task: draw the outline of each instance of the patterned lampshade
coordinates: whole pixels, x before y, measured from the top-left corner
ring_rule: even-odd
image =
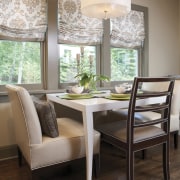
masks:
[[[81,0],[81,10],[82,14],[83,14],[89,17],[103,19],[113,18],[125,15],[129,13],[131,9],[131,0]]]

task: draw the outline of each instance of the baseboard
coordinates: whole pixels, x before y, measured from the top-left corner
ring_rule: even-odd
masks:
[[[10,146],[0,147],[0,161],[3,160],[9,159],[17,157],[17,145],[8,145]]]

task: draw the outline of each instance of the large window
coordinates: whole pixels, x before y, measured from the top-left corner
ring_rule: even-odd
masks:
[[[79,1],[73,4],[66,0],[59,0],[58,30],[58,40],[60,52],[59,60],[60,64],[59,71],[59,78],[60,88],[63,83],[77,83],[76,79],[74,78],[79,72],[79,58],[85,67],[83,71],[90,71],[89,67],[90,67],[88,55],[89,51],[96,57],[96,64],[93,59],[94,71],[95,73],[105,75],[109,77],[111,81],[111,86],[112,86],[123,81],[132,81],[135,76],[146,76],[147,62],[144,51],[147,44],[146,24],[147,16],[147,9],[139,6],[132,5],[132,11],[125,16],[104,20],[92,18],[88,18],[82,15],[80,10]],[[73,13],[71,10],[67,10],[63,2],[66,2],[66,5],[73,6]],[[82,59],[81,48],[85,47],[85,53]],[[105,83],[100,83],[101,86],[110,85]],[[87,48],[94,48],[93,52]],[[92,47],[87,45],[93,45]]]
[[[142,61],[143,56],[142,56],[144,41],[145,43],[145,13],[137,7],[132,6],[134,7],[133,8],[130,13],[123,17],[119,17],[112,19],[110,19],[110,23],[111,33],[110,40],[111,48],[110,52],[111,60],[111,68],[110,73],[111,77],[111,81],[131,81],[133,80],[135,76],[143,76],[142,71],[143,67],[141,63]]]
[[[68,45],[63,44],[59,45],[59,54],[60,72],[59,77],[61,85],[63,83],[76,83],[77,81],[78,80],[74,77],[78,74],[85,72],[89,73],[90,72],[96,72],[96,47],[94,46],[86,46],[72,45]]]
[[[0,25],[0,85],[0,91],[5,91],[5,84],[18,84],[23,86],[30,90],[35,89],[42,89],[47,83],[45,85],[45,76],[44,76],[46,69],[45,54],[44,52],[46,40],[45,42],[47,27],[47,15],[48,5],[46,0],[41,1],[25,1],[13,0],[9,1],[8,6],[6,0],[1,0],[1,5],[0,12],[1,16]],[[42,60],[44,57],[44,61]]]
[[[17,84],[40,84],[41,82],[41,62],[40,43],[38,42],[21,42],[9,41],[1,40],[0,43],[0,62],[1,60],[0,67],[0,85],[3,85],[8,83]]]
[[[76,1],[63,0],[51,1],[37,1],[33,6],[34,8],[31,14],[32,7],[31,3],[26,3],[15,0],[7,7],[6,0],[2,0],[1,14],[5,14],[0,24],[0,92],[5,90],[4,85],[8,83],[20,84],[29,89],[41,89],[56,90],[59,88],[63,88],[67,85],[73,83],[77,83],[77,79],[73,78],[81,71],[91,71],[94,73],[108,75],[111,79],[111,85],[117,81],[131,80],[133,76],[140,75],[148,75],[148,49],[147,8],[139,6],[132,5],[133,13],[120,23],[118,19],[113,20],[102,20],[93,18],[89,18],[81,14],[80,5],[80,0]],[[133,47],[129,47],[129,42],[132,43],[136,38],[142,45],[137,44]],[[142,29],[141,27],[145,27],[145,34],[141,33],[136,27]],[[110,22],[108,28],[104,25],[106,21]],[[130,29],[128,25],[128,22],[133,22]],[[82,48],[84,48],[84,54],[82,57]],[[18,7],[15,6],[18,4],[13,2],[19,2]],[[135,32],[134,36],[130,32]],[[134,11],[143,12],[138,13]],[[124,31],[119,32],[120,29]],[[122,37],[129,37],[125,39]],[[103,86],[105,84],[99,83]]]

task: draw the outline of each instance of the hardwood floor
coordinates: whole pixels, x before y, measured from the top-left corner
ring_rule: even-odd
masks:
[[[101,150],[101,169],[100,176],[97,178],[93,177],[93,180],[97,179],[98,180],[126,180],[125,173],[125,157],[123,152],[109,145],[102,143]],[[159,147],[155,147],[147,150],[147,156],[145,160],[141,160],[141,153],[137,152],[135,160],[135,180],[163,180],[162,165],[161,159],[162,155],[160,145]],[[67,166],[57,170],[53,173],[48,173],[41,175],[39,179],[46,180],[85,180],[85,160],[82,160],[73,162],[71,166]],[[26,164],[24,162],[23,167],[19,168],[17,159],[10,159],[12,160],[0,161],[0,180],[29,180],[30,176],[29,171]],[[180,180],[180,146],[178,149],[174,149],[171,143],[170,154],[170,170],[171,180]]]

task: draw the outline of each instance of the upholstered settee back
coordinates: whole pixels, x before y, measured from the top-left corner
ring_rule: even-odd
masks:
[[[175,80],[175,84],[174,87],[172,100],[171,105],[171,115],[177,115],[177,113],[179,117],[180,107],[180,80]],[[160,90],[164,91],[162,90],[167,89],[167,83],[165,82],[163,83],[159,83],[155,86],[154,84],[150,83],[144,83],[142,86],[142,90],[149,91],[147,90],[155,91]]]
[[[173,94],[171,108],[171,114],[179,114],[180,112],[180,80],[175,80],[175,82]]]
[[[20,148],[30,148],[27,146],[33,146],[33,145],[42,143],[42,134],[39,119],[34,105],[30,95],[27,90],[21,87],[13,85],[6,85],[7,91],[8,89],[8,94],[11,104],[13,114],[13,118],[15,130],[16,138],[17,143]]]

